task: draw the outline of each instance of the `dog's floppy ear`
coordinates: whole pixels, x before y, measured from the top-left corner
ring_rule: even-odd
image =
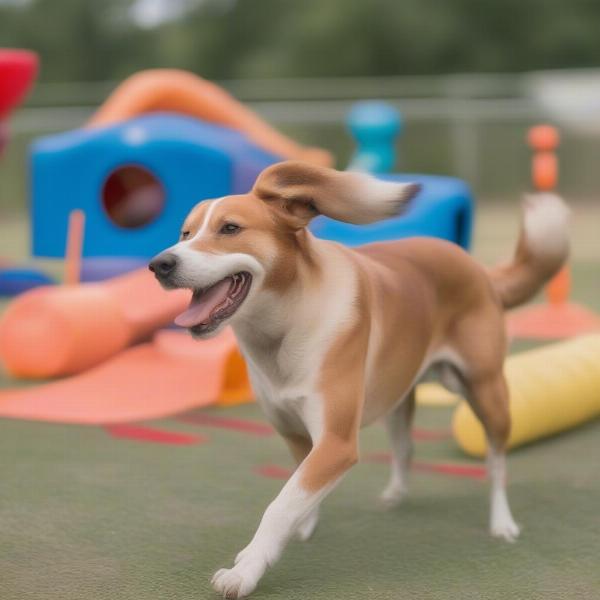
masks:
[[[291,227],[298,229],[306,226],[312,218],[322,214],[337,220],[355,224],[365,224],[385,219],[401,213],[408,201],[417,194],[421,186],[415,183],[403,183],[379,180],[366,174],[351,172],[343,172],[298,161],[286,161],[270,166],[260,174],[252,190],[257,197],[270,205]]]

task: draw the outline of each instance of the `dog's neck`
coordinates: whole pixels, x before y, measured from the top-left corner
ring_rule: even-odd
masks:
[[[302,242],[309,245],[293,255],[294,262],[286,267],[295,273],[288,285],[276,290],[261,288],[243,312],[231,323],[241,347],[249,362],[260,362],[263,370],[269,370],[274,377],[285,379],[294,376],[294,372],[301,370],[302,361],[327,345],[341,321],[346,320],[353,309],[356,285],[354,272],[350,267],[345,250],[338,245],[309,236]]]

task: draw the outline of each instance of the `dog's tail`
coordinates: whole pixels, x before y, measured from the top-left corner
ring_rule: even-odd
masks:
[[[523,219],[521,231],[514,257],[509,263],[496,266],[488,271],[492,283],[499,295],[505,309],[509,309],[525,302],[537,293],[542,286],[560,269],[567,259],[569,251],[568,225],[569,209],[559,196],[551,193],[539,193],[526,196],[523,206]]]

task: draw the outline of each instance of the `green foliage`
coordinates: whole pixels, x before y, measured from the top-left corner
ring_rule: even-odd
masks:
[[[180,19],[146,30],[132,22],[129,9],[135,0],[31,0],[23,5],[0,4],[0,45],[35,48],[43,59],[42,79],[48,81],[118,79],[138,69],[157,66],[183,67],[213,78],[433,74],[475,71],[517,72],[534,69],[595,66],[600,62],[600,37],[596,31],[600,16],[600,3],[583,0],[206,0],[195,3]]]

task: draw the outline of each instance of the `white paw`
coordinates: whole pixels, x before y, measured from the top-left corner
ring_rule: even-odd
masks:
[[[408,488],[405,485],[389,484],[379,496],[379,501],[382,506],[386,508],[393,508],[399,505],[406,496],[408,492]]]
[[[512,543],[516,541],[520,534],[520,528],[510,516],[497,520],[490,525],[490,532],[492,536],[506,541]]]
[[[237,566],[231,569],[221,569],[215,573],[211,581],[214,590],[224,598],[231,600],[245,597],[252,593],[258,583],[256,579],[243,572],[245,571]]]
[[[301,541],[306,541],[311,538],[315,530],[318,523],[319,517],[319,510],[315,510],[310,513],[298,527],[296,533],[296,537]]]

